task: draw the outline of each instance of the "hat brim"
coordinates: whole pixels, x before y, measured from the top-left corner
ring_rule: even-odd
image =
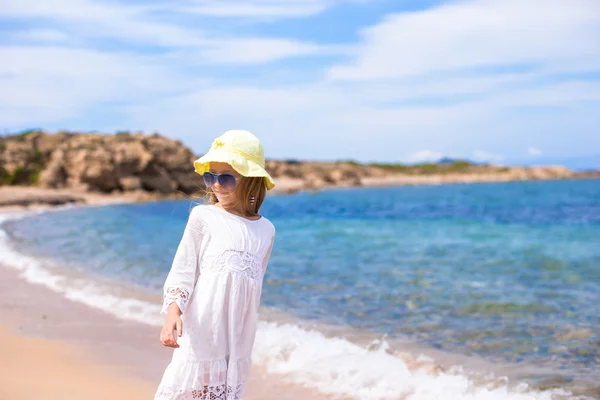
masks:
[[[229,164],[237,172],[241,175],[247,177],[263,177],[264,179],[266,189],[270,190],[275,186],[275,182],[268,172],[262,167],[256,163],[240,155],[225,151],[213,150],[211,149],[208,153],[194,161],[194,167],[196,172],[201,175],[210,170],[210,162],[220,162]]]

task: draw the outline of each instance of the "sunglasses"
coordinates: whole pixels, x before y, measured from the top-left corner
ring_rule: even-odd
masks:
[[[204,172],[203,177],[204,184],[208,187],[212,187],[218,181],[219,185],[225,189],[234,189],[236,185],[236,178],[231,174],[226,173],[224,174],[215,174],[211,172]]]

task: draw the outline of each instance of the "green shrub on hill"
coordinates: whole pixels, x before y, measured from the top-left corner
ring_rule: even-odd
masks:
[[[43,155],[38,149],[32,148],[28,157],[28,162],[24,165],[17,166],[12,173],[6,170],[4,166],[0,165],[0,184],[5,185],[19,185],[36,184],[44,167],[44,160]]]
[[[381,168],[392,172],[410,174],[426,175],[437,174],[454,173],[467,172],[476,165],[466,160],[458,160],[446,163],[433,163],[429,162],[427,163],[411,164],[413,165],[399,163],[395,164],[389,163],[370,163],[369,166]]]
[[[41,132],[41,129],[37,128],[33,129],[30,129],[24,130],[7,136],[5,137],[10,138],[19,141],[24,141],[26,137],[30,134],[34,133]]]

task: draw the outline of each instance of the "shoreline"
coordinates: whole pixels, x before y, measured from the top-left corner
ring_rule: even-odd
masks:
[[[539,182],[579,181],[580,180],[600,180],[600,175],[544,178],[538,179],[519,179],[507,176],[490,174],[485,176],[476,174],[466,175],[437,175],[423,176],[401,175],[391,175],[379,177],[364,177],[360,184],[327,184],[316,187],[306,186],[303,181],[296,179],[279,178],[278,182],[283,181],[282,187],[273,194],[279,195],[286,195],[304,192],[316,192],[340,189],[359,189],[395,187],[420,187],[450,185],[469,185],[503,183]]]
[[[66,206],[89,207],[140,202],[150,200],[149,198],[144,198],[138,193],[113,195],[67,189],[50,189],[28,186],[0,186],[0,213],[7,213],[29,211],[44,211]]]
[[[162,195],[157,193],[138,191],[109,194],[71,189],[55,189],[32,186],[0,186],[0,213],[30,211],[42,211],[54,209],[63,206],[70,206],[85,207],[173,200],[183,200],[195,195],[177,194]],[[437,186],[441,185],[525,182],[589,180],[600,180],[600,176],[582,176],[529,179],[517,179],[513,177],[496,174],[479,174],[415,176],[394,174],[380,177],[363,177],[360,184],[326,184],[316,187],[308,185],[304,180],[284,177],[278,177],[278,185],[268,195],[281,196],[341,189],[358,189],[415,186]]]

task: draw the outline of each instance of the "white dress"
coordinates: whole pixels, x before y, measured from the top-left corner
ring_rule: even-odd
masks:
[[[252,346],[254,342],[263,278],[271,252],[276,228],[264,216],[257,220],[250,220],[236,215],[214,205],[199,205],[192,210],[164,286],[164,303],[161,313],[165,314],[170,303],[176,302],[182,311],[182,336],[177,338],[180,347],[174,350],[172,359],[165,371],[155,396],[155,400],[222,400],[241,400],[250,371]]]

